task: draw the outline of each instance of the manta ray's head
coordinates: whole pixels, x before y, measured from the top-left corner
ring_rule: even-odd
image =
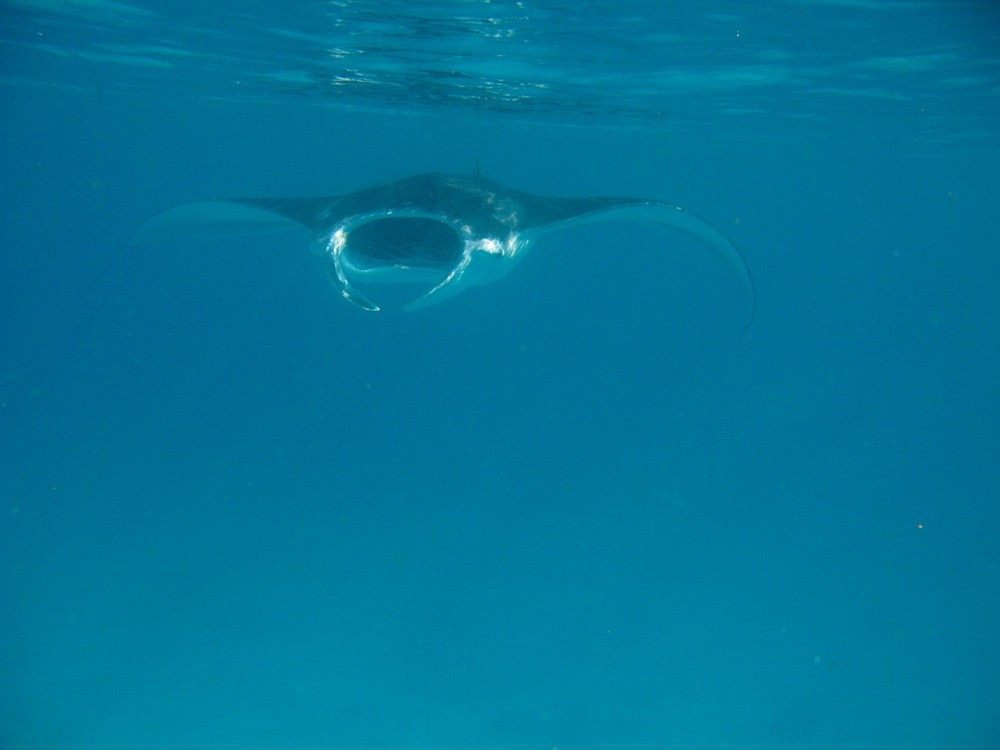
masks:
[[[336,262],[338,275],[347,295],[352,291],[368,299],[370,305],[380,308],[400,307],[433,289],[447,279],[462,263],[466,253],[466,241],[460,233],[461,229],[445,218],[430,215],[386,214],[362,217],[340,224],[329,238],[328,251]]]

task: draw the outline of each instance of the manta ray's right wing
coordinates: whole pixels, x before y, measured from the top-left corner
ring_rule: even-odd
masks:
[[[651,222],[694,241],[712,252],[732,270],[740,284],[747,328],[752,321],[756,306],[754,285],[748,266],[736,246],[721,232],[705,220],[677,206],[655,201],[624,198],[555,198],[540,206],[540,210],[532,219],[534,233],[542,233],[583,224],[615,220]]]

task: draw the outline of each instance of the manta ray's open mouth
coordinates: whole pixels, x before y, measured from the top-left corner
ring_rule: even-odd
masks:
[[[343,251],[345,263],[354,269],[362,272],[374,269],[391,267],[398,268],[431,269],[445,273],[461,260],[464,242],[450,225],[437,219],[410,217],[387,217],[364,222],[345,232]]]
[[[332,249],[339,254],[339,262],[346,286],[359,292],[364,300],[380,309],[404,307],[443,282],[463,262],[465,243],[453,226],[443,220],[418,216],[384,216],[363,221],[337,230],[332,238]]]

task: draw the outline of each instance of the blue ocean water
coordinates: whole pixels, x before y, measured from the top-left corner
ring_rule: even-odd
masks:
[[[644,750],[658,748],[982,749],[1000,747],[1000,475],[997,383],[1000,208],[1000,18],[994,3],[944,0],[771,0],[762,3],[508,1],[4,0],[0,6],[0,747],[22,749],[215,748]],[[143,221],[174,204],[217,196],[329,196],[426,171],[471,174],[476,162],[488,178],[541,195],[635,195],[671,202],[704,216],[740,246],[756,280],[756,317],[745,332],[732,274],[700,248],[639,223],[590,224],[543,238],[508,277],[420,312],[363,312],[340,297],[304,231],[136,243]]]

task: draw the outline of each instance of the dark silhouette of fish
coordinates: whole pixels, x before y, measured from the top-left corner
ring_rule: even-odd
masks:
[[[678,207],[655,200],[621,197],[544,197],[513,189],[477,174],[468,175],[427,173],[333,197],[280,198],[237,198],[180,204],[152,218],[141,231],[146,239],[192,233],[233,234],[266,231],[298,224],[312,231],[319,242],[332,277],[345,298],[366,310],[377,311],[381,308],[358,289],[393,283],[423,284],[425,291],[403,308],[413,311],[448,299],[467,288],[492,282],[506,275],[543,234],[569,226],[614,219],[649,221],[686,236],[724,260],[736,275],[741,286],[748,325],[754,311],[754,292],[749,270],[735,246],[709,223]]]

